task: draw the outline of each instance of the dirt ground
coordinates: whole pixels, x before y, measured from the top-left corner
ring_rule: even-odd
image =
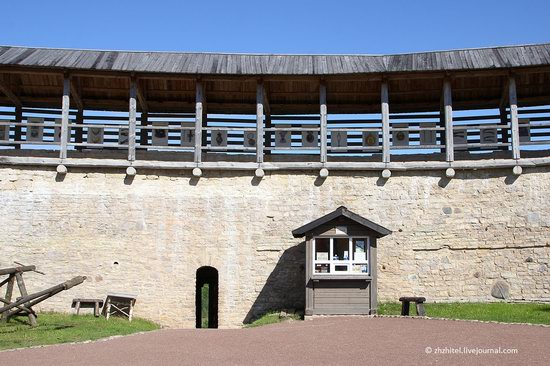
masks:
[[[500,365],[550,365],[550,327],[479,323],[471,322],[421,319],[346,317],[329,317],[244,329],[220,330],[209,329],[199,330],[163,330],[90,343],[58,345],[23,350],[0,352],[0,365],[6,365],[174,365],[350,365],[385,364]]]

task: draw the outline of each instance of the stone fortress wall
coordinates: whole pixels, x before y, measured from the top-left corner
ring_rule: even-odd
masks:
[[[56,175],[55,168],[35,167],[20,168],[0,166],[0,268],[13,266],[13,261],[36,265],[46,276],[33,273],[24,274],[31,293],[80,275],[89,277],[85,283],[44,302],[40,310],[69,311],[72,297],[104,297],[108,291],[138,294],[135,314],[171,327],[195,327],[195,275],[198,268],[207,265],[219,270],[219,327],[236,327],[267,309],[304,308],[305,251],[303,239],[292,238],[292,230],[343,205],[363,216],[392,230],[393,234],[378,241],[378,295],[380,301],[397,301],[399,296],[410,294],[426,296],[429,301],[494,301],[490,291],[498,280],[509,285],[510,299],[550,299],[550,168],[524,169],[524,174],[515,178],[509,170],[457,171],[456,177],[449,181],[440,171],[396,172],[385,182],[377,172],[333,172],[323,181],[313,172],[268,172],[263,179],[253,178],[250,172],[206,171],[199,180],[188,172],[142,171],[130,182],[121,170],[99,168],[82,170],[72,169],[64,178]]]

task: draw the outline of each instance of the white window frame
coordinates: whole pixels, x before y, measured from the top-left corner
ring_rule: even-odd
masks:
[[[371,270],[370,260],[371,256],[371,240],[370,236],[348,236],[344,237],[340,236],[319,236],[312,238],[312,251],[311,255],[312,261],[312,275],[319,276],[332,276],[345,275],[370,276]],[[333,260],[334,250],[334,239],[345,239],[348,238],[348,250],[349,256],[348,260]],[[353,248],[353,239],[365,239],[366,245],[365,254],[366,252],[366,261],[360,261],[353,259],[352,246]],[[325,260],[316,260],[316,249],[317,239],[329,239],[329,259],[325,261]],[[317,264],[328,264],[330,269],[329,273],[316,273],[315,270]],[[358,272],[352,272],[352,265],[367,265],[368,273]],[[348,271],[340,271],[336,272],[334,268],[338,265],[347,265]]]

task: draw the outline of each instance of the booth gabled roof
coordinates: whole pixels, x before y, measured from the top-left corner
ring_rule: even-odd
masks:
[[[335,210],[315,220],[292,231],[293,236],[297,238],[302,237],[316,228],[333,220],[343,216],[375,232],[377,237],[382,237],[393,233],[388,229],[383,227],[349,210],[344,206],[340,206]]]

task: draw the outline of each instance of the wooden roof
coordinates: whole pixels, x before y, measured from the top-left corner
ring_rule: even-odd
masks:
[[[269,114],[319,114],[320,81],[324,81],[327,92],[327,103],[330,114],[379,113],[381,84],[383,80],[388,81],[391,113],[436,112],[440,110],[443,82],[445,78],[451,78],[453,106],[455,110],[498,108],[505,99],[509,73],[515,74],[519,104],[525,106],[550,104],[550,44],[532,45],[378,56],[360,55],[272,55],[103,51],[33,48],[0,46],[0,105],[21,105],[40,108],[60,108],[64,74],[71,77],[71,106],[93,110],[127,111],[131,76],[135,77],[138,82],[139,107],[141,111],[158,112],[195,113],[196,81],[200,78],[204,87],[207,114],[256,114],[257,81],[264,81]]]
[[[131,72],[190,74],[205,75],[329,75],[431,71],[441,71],[543,66],[550,65],[550,44],[527,45],[443,51],[388,55],[291,55],[200,53],[114,51],[39,48],[0,46],[0,65],[73,70],[93,70]]]
[[[377,237],[382,237],[391,234],[391,231],[349,210],[344,206],[340,206],[335,210],[315,220],[292,231],[293,236],[297,238],[305,235],[320,226],[340,217],[345,217],[375,232]]]

